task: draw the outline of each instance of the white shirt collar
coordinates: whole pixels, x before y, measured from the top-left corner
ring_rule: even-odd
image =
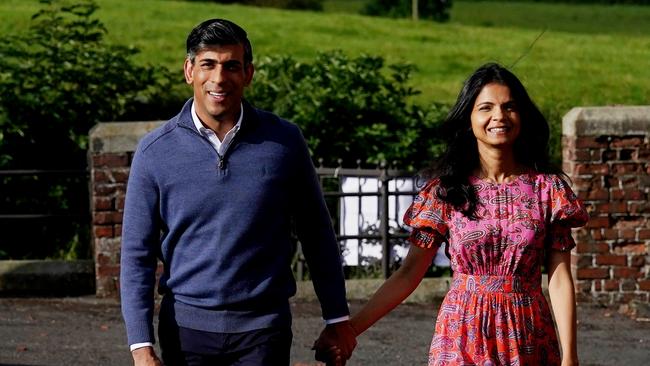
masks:
[[[195,107],[195,102],[193,101],[191,108],[191,114],[193,122],[196,128],[199,132],[203,134],[204,130],[208,129],[203,125],[196,112]],[[240,114],[237,122],[231,130],[227,132],[227,135],[231,133],[231,132],[236,133],[241,127],[242,122],[243,118],[243,103],[240,103]]]

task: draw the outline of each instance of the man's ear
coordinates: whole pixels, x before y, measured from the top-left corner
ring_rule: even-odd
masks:
[[[193,80],[193,72],[194,64],[190,59],[188,56],[185,60],[184,65],[184,76],[187,84],[192,84]]]
[[[249,64],[245,66],[245,73],[246,71],[245,80],[245,86],[249,86],[251,84],[253,77],[255,69],[253,63],[249,63]]]

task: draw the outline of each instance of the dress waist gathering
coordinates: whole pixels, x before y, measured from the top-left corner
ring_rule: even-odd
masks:
[[[454,273],[449,291],[480,293],[518,293],[529,294],[541,292],[541,282],[539,277],[535,279],[517,276],[474,275],[459,273]]]

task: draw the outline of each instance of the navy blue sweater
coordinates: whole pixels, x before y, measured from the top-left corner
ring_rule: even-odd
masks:
[[[334,318],[348,315],[340,254],[331,223],[304,139],[296,126],[270,113],[255,109],[245,102],[242,126],[224,157],[224,164],[220,166],[220,158],[208,140],[197,131],[191,119],[191,98],[179,114],[141,140],[135,153],[128,182],[123,224],[120,279],[122,308],[129,344],[154,341],[153,318],[155,274],[158,259],[162,260],[164,271],[159,283],[159,290],[173,298],[175,316],[179,325],[193,329],[216,332],[239,332],[291,324],[288,300],[296,289],[290,266],[292,257],[291,224],[292,216],[325,318]]]

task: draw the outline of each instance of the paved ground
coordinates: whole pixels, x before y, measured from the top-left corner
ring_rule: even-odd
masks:
[[[130,357],[125,345],[124,329],[117,303],[92,297],[77,297],[60,299],[0,298],[0,366],[19,365],[131,365]],[[425,365],[427,352],[437,308],[433,306],[404,304],[359,338],[359,345],[348,365]],[[610,309],[582,306],[579,309],[579,349],[582,366],[609,365],[650,365],[650,322],[635,321]],[[292,365],[313,365],[310,347],[321,326],[318,304],[311,302],[297,302],[293,304],[294,320],[294,342],[292,352]],[[359,307],[359,303],[352,303],[352,311]]]

